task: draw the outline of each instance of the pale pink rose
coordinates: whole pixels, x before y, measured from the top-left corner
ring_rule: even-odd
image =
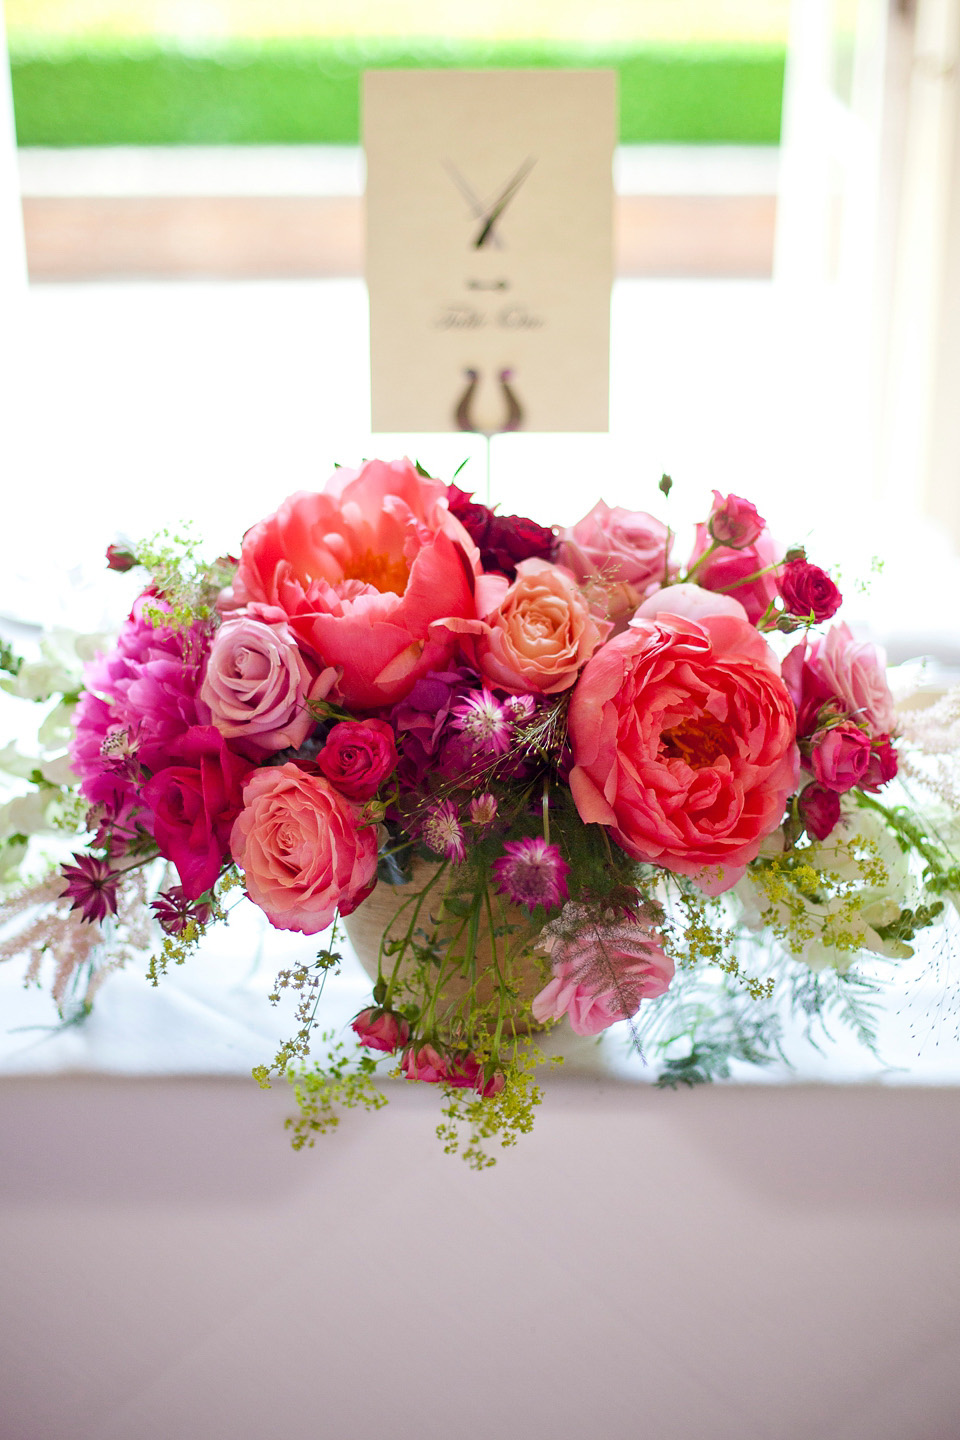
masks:
[[[655,620],[636,619],[627,632],[609,641],[587,664],[570,699],[569,728],[575,758],[569,785],[583,821],[604,824],[628,855],[692,877],[713,894],[732,887],[758,853],[763,839],[781,824],[787,797],[795,789],[799,771],[794,709],[772,650],[752,625],[733,615],[711,615],[698,622],[663,613]]]
[[[230,846],[235,861],[244,872],[248,896],[263,910],[274,927],[314,935],[331,924],[336,914],[349,915],[376,885],[377,841],[375,826],[359,826],[359,807],[338,793],[323,776],[305,772],[292,762],[281,766],[256,769],[243,789],[244,806],[231,831]]]
[[[888,735],[895,729],[896,721],[893,697],[887,683],[884,651],[869,643],[857,641],[845,623],[832,625],[823,636],[803,641],[791,650],[784,662],[783,675],[798,711],[800,735],[808,735],[817,729],[819,712],[825,705],[849,718],[866,724],[874,736]]]
[[[707,524],[710,536],[721,545],[738,549],[755,544],[766,527],[766,521],[760,516],[752,503],[733,494],[722,497],[718,491],[713,491],[714,498]]]
[[[240,613],[224,621],[214,637],[199,697],[210,708],[213,723],[225,738],[243,741],[251,750],[270,753],[287,748],[299,748],[316,722],[307,708],[307,701],[326,697],[338,677],[333,667],[319,674],[303,659],[279,608],[253,607],[253,614]]]
[[[449,511],[445,484],[422,476],[407,460],[388,463],[373,460],[358,470],[339,469],[321,493],[297,492],[278,511],[246,534],[232,594],[224,597],[224,606],[258,602],[281,606],[296,637],[324,665],[340,668],[339,696],[349,708],[368,709],[397,702],[429,671],[444,669],[456,642],[447,620],[475,619],[474,585],[480,566],[478,550],[459,521]]]
[[[695,546],[688,563],[688,572],[693,571],[696,583],[705,589],[729,595],[743,605],[750,621],[756,624],[779,593],[776,568],[783,559],[783,549],[764,528],[754,543],[736,549],[723,546],[717,549],[701,564],[696,564],[713,544],[707,525],[697,525]]]
[[[638,609],[634,618],[641,619],[651,619],[663,613],[672,614],[700,622],[707,616],[725,614],[734,616],[746,621],[748,617],[742,605],[731,595],[721,595],[702,588],[694,582],[671,585],[661,589],[647,599]]]
[[[560,532],[557,560],[569,569],[585,589],[605,592],[608,616],[616,623],[626,619],[652,590],[664,584],[667,578],[668,554],[672,536],[667,526],[645,512],[631,512],[620,507],[610,508],[601,500],[581,521]]]
[[[485,576],[481,593],[494,597],[498,603],[486,613],[482,624],[469,627],[473,635],[464,642],[484,677],[496,686],[515,692],[555,694],[572,687],[582,666],[611,631],[610,622],[595,617],[572,575],[565,568],[540,559],[529,559],[518,564],[516,580],[508,586],[498,577]]]
[[[542,1023],[568,1016],[571,1028],[579,1035],[595,1035],[615,1023],[636,1014],[643,999],[664,994],[674,974],[674,962],[664,952],[655,929],[639,916],[622,917],[610,912],[600,920],[584,905],[569,901],[559,918],[543,928],[537,947],[550,955],[554,976],[532,1001],[533,1018]]]

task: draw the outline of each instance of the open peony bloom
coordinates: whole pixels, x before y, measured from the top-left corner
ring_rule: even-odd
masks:
[[[635,618],[627,632],[609,641],[588,663],[570,699],[569,726],[575,761],[569,784],[580,815],[586,822],[604,824],[630,856],[694,878],[712,894],[732,887],[758,853],[762,840],[779,826],[799,772],[794,710],[773,654],[763,637],[744,619],[731,614],[711,614],[697,622],[663,612],[654,619]]]
[[[361,710],[396,703],[430,670],[442,670],[453,652],[454,637],[445,620],[475,618],[474,583],[480,567],[478,551],[463,526],[448,510],[446,485],[422,476],[407,460],[388,463],[371,460],[358,471],[339,469],[321,493],[301,491],[288,498],[276,513],[247,532],[234,585],[232,604],[264,603],[282,608],[298,641],[325,666],[340,668],[339,695],[346,706]]]

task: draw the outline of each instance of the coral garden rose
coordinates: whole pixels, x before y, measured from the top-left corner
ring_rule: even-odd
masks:
[[[355,800],[367,800],[374,796],[382,783],[397,768],[398,756],[393,729],[384,721],[372,719],[361,722],[344,721],[333,726],[322,750],[316,755],[316,765],[341,793]]]
[[[152,815],[152,829],[160,854],[176,865],[185,898],[195,900],[214,884],[227,854],[232,827],[243,802],[243,783],[251,768],[246,761],[231,752],[215,726],[195,726],[170,743],[167,754],[169,763],[155,773],[143,788],[143,798]]]
[[[789,652],[783,663],[783,677],[791,693],[798,714],[798,735],[809,736],[820,727],[818,717],[823,708],[867,726],[873,737],[888,736],[894,729],[896,720],[893,697],[886,680],[885,659],[883,651],[867,642],[857,641],[845,623],[832,625],[825,635],[803,641]]]
[[[697,584],[707,590],[729,594],[743,606],[751,622],[757,623],[778,594],[776,568],[782,559],[783,551],[767,530],[763,529],[756,540],[739,548],[732,548],[722,545],[699,563],[713,544],[707,525],[701,523],[697,527],[695,545],[688,564],[688,572],[694,571]]]
[[[594,616],[572,574],[563,567],[533,558],[518,564],[516,578],[511,586],[495,576],[485,576],[481,593],[493,601],[480,624],[473,626],[473,648],[478,669],[494,686],[514,692],[530,692],[549,695],[571,688],[584,664],[610,632],[610,623]]]
[[[651,592],[663,585],[668,576],[668,557],[672,536],[667,526],[645,512],[634,512],[618,507],[610,508],[602,500],[577,524],[561,531],[557,557],[574,575],[581,585],[605,592],[609,617],[616,623],[627,619]]]
[[[582,820],[606,826],[628,855],[692,877],[713,894],[732,886],[782,819],[787,797],[795,789],[799,770],[793,707],[773,654],[763,637],[746,621],[732,614],[709,615],[699,622],[661,612],[655,619],[636,618],[625,633],[609,641],[588,663],[571,697],[568,721],[574,756],[569,785]]]
[[[453,651],[454,637],[445,620],[475,616],[474,585],[480,567],[479,554],[465,529],[448,509],[446,485],[420,475],[409,461],[371,461],[358,470],[339,469],[321,493],[299,492],[288,498],[276,513],[246,532],[232,594],[223,604],[242,605],[255,602],[281,606],[296,637],[323,665],[340,668],[339,696],[347,707],[363,710],[397,702],[429,670],[442,670]]]
[[[568,1016],[570,1026],[577,1035],[593,1035],[636,1013],[644,998],[653,998],[666,992],[674,973],[674,962],[665,954],[654,929],[637,916],[616,916],[612,912],[599,919],[585,905],[569,902],[558,919],[544,927],[537,948],[549,953],[554,976],[532,1001],[533,1018],[542,1023]]]
[[[315,724],[306,703],[326,697],[338,676],[332,667],[318,674],[301,655],[279,608],[253,607],[254,614],[241,613],[226,620],[217,631],[209,655],[199,698],[209,707],[213,723],[227,739],[242,741],[252,752],[267,753],[301,746]]]
[[[245,875],[247,894],[264,911],[273,927],[315,934],[328,927],[337,912],[349,915],[373,889],[376,883],[377,841],[375,826],[360,825],[357,805],[339,794],[324,776],[305,772],[292,762],[279,767],[264,767],[253,772],[243,791],[244,806],[235,823],[229,840],[233,856]]]

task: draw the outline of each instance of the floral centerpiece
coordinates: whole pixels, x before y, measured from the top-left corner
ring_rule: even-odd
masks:
[[[838,1007],[869,1042],[856,1002],[860,956],[907,956],[916,931],[939,920],[959,878],[950,852],[916,811],[885,798],[898,770],[898,722],[880,653],[836,620],[841,592],[801,548],[784,549],[748,500],[717,494],[687,548],[659,518],[599,503],[571,529],[502,515],[406,461],[339,469],[321,492],[299,492],[245,534],[239,555],[204,564],[189,541],[108,550],[111,568],[145,567],[147,581],[114,645],[95,654],[47,724],[54,750],[70,717],[69,775],[32,774],[38,793],[86,838],[62,869],[10,897],[5,953],[29,951],[32,978],[52,951],[58,1001],[80,980],[84,1006],[108,970],[149,944],[147,919],[163,933],[149,966],[155,984],[244,893],[274,927],[303,934],[303,962],[279,975],[275,992],[298,991],[297,1031],[255,1075],[292,1078],[300,1103],[295,1144],[336,1121],[335,1103],[382,1105],[376,1066],[444,1090],[443,1140],[453,1150],[466,1123],[468,1159],[484,1164],[483,1140],[529,1129],[546,1032],[559,1024],[584,1037],[625,1021],[664,1083],[692,1082],[777,1053],[777,998],[813,1017]],[[308,1060],[324,980],[340,963],[341,923],[369,945],[372,1000],[352,1021],[357,1045],[328,1044],[321,1064]],[[31,670],[6,652],[7,688],[29,693]]]

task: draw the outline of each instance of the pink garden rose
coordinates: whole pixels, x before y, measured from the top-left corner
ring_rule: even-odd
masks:
[[[696,583],[705,589],[729,595],[743,605],[751,622],[757,623],[778,594],[776,570],[768,568],[779,565],[783,555],[782,549],[765,528],[755,541],[739,548],[719,547],[700,565],[696,564],[713,544],[707,525],[697,525],[695,546],[688,563],[688,572],[693,571]]]
[[[693,877],[713,894],[732,887],[758,853],[763,839],[781,824],[787,797],[796,787],[799,769],[794,710],[773,654],[763,637],[748,622],[733,614],[711,614],[698,622],[661,612],[655,619],[636,618],[625,633],[611,640],[589,661],[570,699],[569,728],[575,758],[569,785],[583,821],[604,824],[630,856]]]
[[[194,726],[169,743],[166,756],[169,763],[155,773],[143,788],[143,799],[151,811],[153,832],[160,854],[172,862],[179,873],[183,894],[189,900],[195,900],[214,885],[228,851],[231,830],[243,801],[243,784],[251,765],[229,750],[220,732],[214,726]]]
[[[307,708],[307,701],[325,698],[338,676],[332,667],[318,675],[302,656],[279,608],[254,607],[251,613],[241,612],[224,621],[216,634],[210,650],[200,696],[210,710],[213,723],[227,739],[240,741],[254,753],[272,753],[285,748],[300,748],[316,722]]]
[[[738,549],[754,545],[759,539],[766,526],[766,521],[760,516],[752,503],[732,494],[722,497],[718,491],[713,491],[713,502],[707,521],[707,529],[711,538],[723,546]]]
[[[384,721],[371,719],[361,722],[344,721],[333,726],[322,750],[316,755],[316,765],[341,793],[355,800],[367,800],[374,796],[382,783],[396,769],[398,758],[393,728]]]
[[[346,706],[363,710],[394,703],[409,692],[416,680],[432,670],[442,670],[454,649],[454,636],[444,621],[475,617],[474,587],[480,556],[466,531],[448,510],[446,485],[420,475],[407,460],[388,463],[371,460],[358,471],[339,469],[321,493],[301,491],[287,499],[276,513],[246,533],[230,604],[262,603],[281,606],[298,641],[327,666],[340,668],[339,694]]]
[[[406,1019],[390,1011],[371,1007],[359,1013],[351,1024],[360,1045],[385,1053],[393,1053],[404,1046],[409,1039],[410,1027]]]
[[[799,736],[809,736],[820,727],[819,714],[824,706],[829,706],[832,712],[866,725],[873,737],[888,736],[894,730],[896,719],[893,698],[886,680],[884,653],[877,646],[856,640],[845,623],[832,625],[825,635],[803,641],[789,652],[783,663],[783,675],[797,710]]]
[[[806,786],[800,793],[798,800],[798,806],[800,818],[808,834],[820,841],[825,840],[839,822],[841,814],[841,805],[838,791],[815,782]]]
[[[448,1081],[448,1075],[446,1061],[431,1044],[423,1044],[418,1046],[412,1045],[405,1050],[401,1060],[401,1066],[407,1079],[427,1083],[442,1083]]]
[[[472,636],[464,645],[472,649],[478,669],[494,686],[514,692],[556,694],[571,687],[584,663],[610,632],[610,622],[595,618],[569,570],[539,559],[529,559],[518,564],[516,580],[510,585],[500,576],[484,576],[480,592],[488,599],[483,622],[462,628]]]
[[[604,593],[609,617],[615,624],[626,620],[650,593],[666,582],[671,532],[663,523],[644,512],[631,512],[620,507],[611,508],[601,501],[575,526],[561,530],[557,560],[570,570],[581,585]]]
[[[663,950],[655,930],[639,916],[620,917],[611,912],[599,921],[587,906],[570,901],[558,919],[545,926],[537,947],[550,955],[554,976],[532,1001],[533,1018],[542,1023],[567,1015],[572,1029],[579,1035],[593,1035],[636,1013],[644,998],[653,998],[666,992],[674,973],[674,963]]]
[[[804,618],[812,614],[815,621],[820,623],[832,617],[840,607],[842,600],[841,592],[825,571],[802,558],[787,561],[780,572],[778,583],[785,610],[788,614]]]
[[[244,806],[235,823],[229,840],[233,856],[245,875],[247,894],[263,910],[274,927],[313,935],[325,929],[337,914],[349,915],[376,885],[377,841],[375,826],[360,826],[358,807],[338,793],[324,776],[305,772],[292,762],[279,767],[264,767],[253,772],[243,791]]]
[[[818,732],[812,737],[811,768],[816,782],[839,793],[843,793],[861,784],[869,766],[871,755],[871,739],[858,727],[848,721]]]

